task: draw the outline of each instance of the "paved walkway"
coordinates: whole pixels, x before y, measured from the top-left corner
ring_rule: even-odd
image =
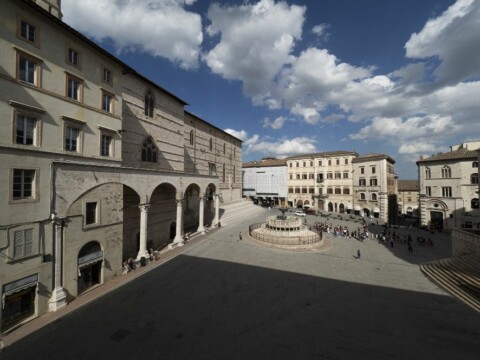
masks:
[[[286,252],[259,246],[238,236],[239,232],[245,233],[249,224],[274,213],[265,209],[262,213],[247,213],[221,228],[193,241],[196,245],[178,249],[180,253],[162,266],[146,267],[142,276],[121,286],[114,286],[109,293],[60,317],[43,320],[45,326],[5,348],[1,360],[34,358],[41,359],[132,358],[153,359],[294,359],[477,359],[480,352],[480,315],[427,280],[421,273],[416,263],[422,259],[447,256],[442,251],[445,236],[436,238],[440,245],[430,248],[419,248],[410,258],[406,248],[391,248],[372,241],[360,242],[354,239],[329,237],[333,247],[325,252],[307,253]],[[360,261],[354,257],[359,247],[363,253]],[[308,217],[309,222],[316,221],[316,217]]]

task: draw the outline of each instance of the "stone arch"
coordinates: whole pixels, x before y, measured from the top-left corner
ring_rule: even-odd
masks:
[[[149,201],[150,206],[148,211],[147,244],[146,242],[147,249],[156,249],[163,248],[171,242],[170,235],[170,229],[171,223],[176,221],[177,204],[176,200],[178,191],[176,187],[170,183],[164,182],[156,186],[151,195]]]
[[[102,268],[104,256],[102,248],[99,242],[95,241],[90,241],[83,245],[78,253],[77,258],[78,269],[77,290],[77,295],[96,285],[103,283]]]
[[[303,204],[303,200],[299,199],[301,200],[297,200],[296,206],[299,208],[302,208],[304,203]]]
[[[333,204],[334,203],[330,202],[328,204],[328,210],[329,212],[333,212],[334,208]]]
[[[345,213],[345,205],[342,203],[340,203],[339,206],[339,212],[341,213]]]
[[[369,217],[371,212],[370,209],[366,208],[363,208],[363,215],[367,217]]]
[[[186,188],[184,194],[184,205],[183,209],[184,217],[184,232],[195,231],[199,224],[199,206],[200,196],[204,196],[201,192],[201,187],[195,183],[190,183]]]
[[[213,224],[214,219],[215,215],[215,195],[217,195],[216,190],[216,185],[212,183],[210,183],[206,186],[205,193],[204,215],[204,218],[205,224]]]

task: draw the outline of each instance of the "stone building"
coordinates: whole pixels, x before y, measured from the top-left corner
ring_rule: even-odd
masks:
[[[24,1],[4,0],[2,4],[0,35],[0,121],[0,160],[2,164],[0,196],[0,253],[5,261],[0,261],[0,294],[2,298],[0,317],[1,332],[9,331],[27,321],[48,311],[55,311],[86,290],[120,275],[122,271],[122,261],[130,257],[140,260],[148,254],[148,249],[183,244],[183,235],[188,232],[202,232],[219,222],[219,204],[241,200],[241,141],[185,110],[186,102],[146,78],[61,21],[60,1]]]
[[[420,158],[417,162],[420,184],[420,217],[421,225],[439,229],[450,230],[454,228],[478,228],[480,215],[478,187],[479,172],[478,167],[478,149],[480,149],[480,141],[468,141],[451,147],[451,151],[424,158]]]
[[[396,176],[394,168],[395,161],[389,155],[373,153],[357,157],[353,160],[353,181],[354,185],[353,200],[353,208],[356,214],[368,217],[379,218],[386,221],[390,218],[392,206],[397,207],[397,205],[393,204],[396,191]]]
[[[349,151],[333,151],[327,152],[300,155],[287,158],[288,184],[288,205],[292,207],[305,208],[311,207],[320,211],[341,212],[347,212],[352,201],[353,185],[352,175],[353,167],[352,161],[359,154]]]
[[[260,161],[254,161],[242,164],[243,190],[243,196],[249,198],[259,204],[265,203],[284,206],[287,196],[287,169],[286,160],[282,159],[268,158],[264,158]]]
[[[419,180],[398,180],[397,200],[398,206],[398,214],[414,215],[418,215],[419,203]]]

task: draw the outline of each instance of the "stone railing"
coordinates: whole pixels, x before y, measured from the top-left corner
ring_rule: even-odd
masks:
[[[453,229],[451,234],[452,244],[452,252],[454,257],[468,255],[480,256],[480,230],[460,229],[456,228]]]

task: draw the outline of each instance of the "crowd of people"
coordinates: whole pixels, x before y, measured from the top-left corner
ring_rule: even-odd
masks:
[[[128,273],[135,270],[138,265],[138,261],[131,257],[127,260],[123,260],[123,274]],[[145,262],[140,261],[140,265],[142,266],[146,265],[146,259],[148,258],[149,261],[154,261],[158,260],[160,256],[160,252],[151,248],[148,250],[148,254],[146,258],[145,257]]]

